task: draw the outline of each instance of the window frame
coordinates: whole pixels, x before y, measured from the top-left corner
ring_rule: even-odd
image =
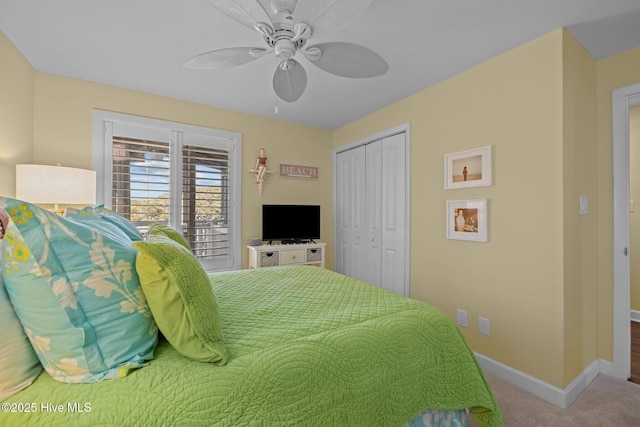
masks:
[[[97,176],[96,195],[96,203],[111,209],[112,179],[112,145],[114,126],[125,129],[132,134],[125,135],[169,142],[171,159],[170,186],[170,227],[180,230],[180,215],[175,215],[175,208],[181,213],[182,175],[182,145],[208,146],[201,141],[215,139],[214,147],[226,147],[229,151],[229,234],[229,256],[224,267],[213,266],[217,263],[204,261],[202,266],[209,271],[239,270],[241,259],[241,170],[242,138],[240,133],[137,116],[100,110],[93,110],[92,163]]]

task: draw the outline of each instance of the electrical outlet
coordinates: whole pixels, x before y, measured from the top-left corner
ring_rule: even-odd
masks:
[[[457,324],[462,327],[468,327],[468,318],[467,311],[459,309],[457,311]]]
[[[490,334],[490,320],[483,317],[479,317],[478,320],[478,327],[479,333],[489,336]]]

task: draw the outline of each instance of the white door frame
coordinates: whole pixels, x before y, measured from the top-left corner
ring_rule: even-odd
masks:
[[[612,134],[613,156],[613,376],[626,380],[630,377],[630,264],[628,255],[629,247],[629,186],[630,182],[629,159],[629,107],[640,104],[640,83],[612,90]]]
[[[405,188],[406,194],[405,205],[405,263],[404,267],[405,271],[404,296],[410,296],[410,260],[411,256],[410,249],[410,197],[411,193],[410,184],[410,145],[411,138],[410,135],[410,122],[400,125],[352,142],[333,149],[333,199],[334,247],[334,253],[337,253],[335,245],[338,244],[337,230],[335,226],[337,223],[336,209],[337,203],[337,178],[336,174],[337,158],[338,153],[352,149],[380,139],[401,133],[405,133]]]

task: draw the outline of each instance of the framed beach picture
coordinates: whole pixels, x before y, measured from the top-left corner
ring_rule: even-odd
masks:
[[[446,202],[446,208],[447,228],[446,235],[447,239],[464,240],[480,242],[488,242],[487,223],[487,199],[476,199],[474,200],[451,200]]]
[[[451,189],[472,187],[487,186],[492,185],[492,150],[491,145],[479,148],[445,155],[445,162],[444,166],[445,174],[445,189]]]

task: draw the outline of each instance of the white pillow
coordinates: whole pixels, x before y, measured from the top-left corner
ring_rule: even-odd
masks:
[[[28,339],[9,299],[2,277],[4,273],[0,271],[0,344],[0,391],[0,402],[23,389],[31,384],[41,371],[42,367]],[[0,260],[3,256],[2,245],[2,240],[0,240]]]

